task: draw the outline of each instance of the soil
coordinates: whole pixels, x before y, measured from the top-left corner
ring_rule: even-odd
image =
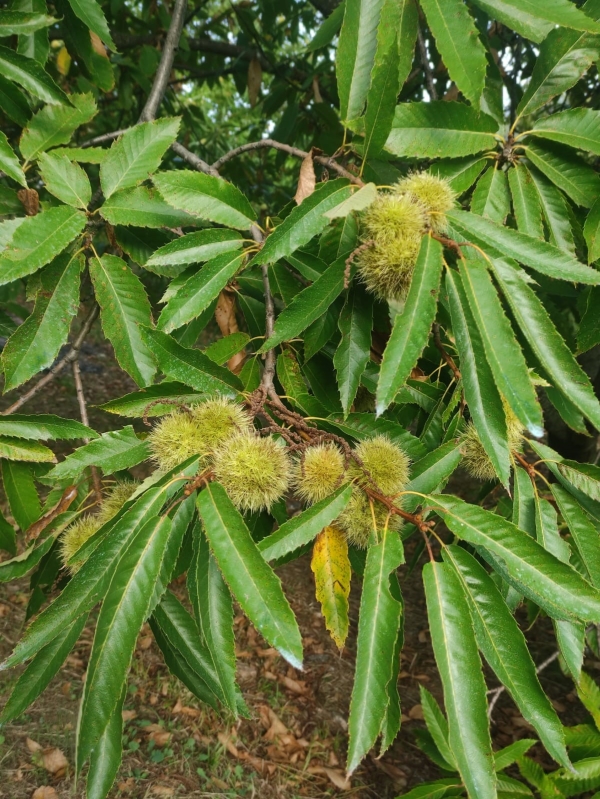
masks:
[[[410,574],[408,565],[401,568],[400,579],[405,599],[405,641],[399,678],[404,720],[399,737],[383,757],[370,756],[347,783],[344,776],[348,707],[352,688],[360,589],[355,577],[350,598],[351,631],[346,647],[341,654],[327,633],[314,592],[314,579],[306,556],[278,570],[303,634],[306,670],[298,672],[283,662],[240,613],[235,617],[239,682],[252,717],[249,721],[224,718],[200,705],[188,691],[170,675],[147,627],[143,629],[136,648],[125,707],[124,760],[110,798],[139,799],[146,797],[258,797],[262,799],[340,796],[391,799],[423,781],[445,776],[417,747],[414,731],[423,727],[419,691],[422,684],[442,703],[442,694],[427,629],[426,612],[419,566]],[[90,625],[52,684],[24,715],[0,731],[1,796],[12,799],[84,797],[83,783],[73,786],[74,740],[78,705],[93,635]],[[81,352],[81,370],[87,395],[97,405],[136,389],[133,383],[115,364],[110,346],[94,336]],[[27,579],[0,587],[0,659],[7,655],[23,628],[28,592]],[[586,719],[571,682],[555,662],[539,675],[564,724],[576,724]],[[26,412],[50,412],[66,417],[79,418],[72,375],[64,372],[22,409]],[[495,707],[492,730],[496,749],[523,737],[536,737],[505,692]],[[549,620],[541,618],[527,634],[536,663],[544,661],[556,648]],[[90,424],[101,432],[130,422],[90,406]],[[4,702],[18,674],[0,673],[0,701]],[[467,496],[475,489],[459,474],[452,489]],[[530,753],[546,767],[552,764],[538,745]],[[407,543],[406,559],[409,564],[417,541]],[[594,677],[599,663],[588,660],[585,667]],[[15,398],[10,394],[2,399],[0,407],[7,407]],[[487,674],[489,687],[497,685],[493,675]],[[184,587],[181,583],[174,588],[183,596]]]

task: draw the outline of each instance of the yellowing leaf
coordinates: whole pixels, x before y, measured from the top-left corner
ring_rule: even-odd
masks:
[[[57,56],[56,61],[56,67],[59,73],[64,76],[68,75],[70,68],[72,59],[66,47],[64,45],[60,50]]]
[[[337,646],[342,649],[348,633],[348,600],[351,577],[351,570],[346,539],[337,527],[329,526],[324,528],[315,541],[311,563],[311,568],[315,576],[316,590],[316,597],[320,603],[325,620],[325,624]]]

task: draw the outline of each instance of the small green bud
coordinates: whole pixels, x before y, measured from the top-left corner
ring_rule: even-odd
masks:
[[[66,529],[62,536],[60,546],[60,554],[63,565],[67,568],[74,574],[82,565],[82,561],[71,564],[69,562],[72,558],[83,545],[101,526],[98,516],[86,515],[79,518]]]

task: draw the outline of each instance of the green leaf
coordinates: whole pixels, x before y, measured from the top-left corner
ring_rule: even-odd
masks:
[[[277,318],[272,336],[261,346],[259,353],[272,349],[284,341],[293,339],[313,322],[322,316],[344,289],[345,258],[343,257],[336,261],[310,286],[299,293],[285,310]]]
[[[250,265],[263,264],[272,264],[281,259],[286,259],[297,250],[306,244],[315,236],[322,232],[329,222],[324,213],[334,208],[353,194],[353,187],[347,180],[339,178],[319,184],[313,193],[303,200],[269,236],[259,253],[251,260]],[[337,258],[336,263],[341,259]]]
[[[556,511],[549,501],[540,497],[536,494],[534,498],[535,508],[535,520],[536,536],[538,543],[564,563],[569,563],[570,557],[570,549],[566,541],[563,540],[559,533],[557,515]]]
[[[38,62],[31,58],[26,57],[0,44],[0,70],[3,76],[19,85],[36,97],[47,103],[59,105],[68,105],[69,98],[56,84]]]
[[[127,692],[125,684],[121,696],[114,709],[103,733],[90,755],[90,762],[86,782],[86,799],[106,799],[117,775],[122,758],[123,738],[123,705]]]
[[[345,218],[351,211],[361,211],[370,206],[376,200],[378,195],[375,183],[367,183],[355,192],[348,198],[330,210],[325,212],[324,215],[327,219],[332,220],[340,218]]]
[[[6,135],[0,131],[0,168],[5,172],[7,176],[18,182],[22,186],[27,186],[26,179],[19,161],[8,141]]]
[[[178,651],[191,668],[203,681],[221,702],[226,702],[212,654],[204,641],[200,636],[195,620],[172,592],[167,590],[154,612],[154,617],[173,648]],[[230,708],[234,713],[236,710],[236,698],[234,691]]]
[[[534,487],[530,477],[524,469],[520,467],[515,467],[513,475],[514,479],[513,490],[514,492],[512,522],[523,531],[528,533],[531,537],[536,537],[536,527],[535,514],[536,512],[535,501],[536,496]]]
[[[50,16],[38,13],[31,13],[9,10],[3,10],[0,14],[0,37],[6,37],[12,35],[26,35],[54,24],[58,20]]]
[[[180,123],[180,118],[164,118],[157,120],[138,124],[126,131],[114,141],[107,155],[102,161],[100,168],[100,181],[103,193],[107,199],[117,191],[132,187],[147,179],[158,167],[166,151],[176,139]]]
[[[87,558],[81,567],[51,604],[31,622],[12,654],[1,667],[11,667],[29,659],[83,613],[88,612],[105,594],[116,565],[126,548],[147,522],[159,512],[168,494],[168,488],[164,486],[173,477],[171,472],[162,479],[162,485],[155,486],[133,501],[121,515],[104,526],[78,551],[77,555]],[[197,459],[193,465],[197,470]]]
[[[117,49],[111,37],[107,22],[103,12],[100,6],[96,0],[69,0],[69,3],[75,15],[92,31],[98,36],[100,40],[110,47],[115,53]]]
[[[444,560],[452,566],[466,596],[479,648],[500,681],[506,688],[526,720],[533,725],[549,753],[562,765],[569,766],[570,762],[565,746],[561,723],[550,701],[542,689],[524,636],[492,579],[481,565],[466,550],[454,545],[444,548]]]
[[[600,197],[591,208],[589,213],[586,218],[583,230],[584,237],[588,248],[588,263],[590,264],[596,261],[600,258]]]
[[[56,460],[53,452],[47,447],[35,441],[31,441],[5,436],[0,436],[0,457],[12,461],[48,462],[52,462]]]
[[[384,0],[346,0],[344,16],[336,56],[336,72],[340,102],[340,115],[343,121],[361,116],[368,92],[377,48],[377,32]]]
[[[150,384],[156,372],[156,365],[151,351],[144,341],[139,328],[151,322],[150,304],[141,281],[130,269],[122,259],[112,255],[104,255],[100,258],[95,255],[89,262],[89,269],[98,303],[101,309],[101,318],[103,330],[113,346],[119,365],[141,386]]]
[[[249,202],[239,189],[221,178],[189,170],[176,170],[178,171],[160,172],[152,177],[153,183],[167,202],[173,207],[213,222],[244,230],[250,227],[256,216]]]
[[[193,226],[197,224],[197,218],[176,209],[163,200],[158,192],[145,186],[139,186],[115,193],[101,206],[101,214],[111,225],[131,225],[139,227],[158,228],[162,227],[175,228],[182,226]]]
[[[453,227],[470,240],[480,244],[484,247],[491,247],[496,252],[517,260],[525,265],[554,278],[595,285],[600,283],[600,273],[583,265],[564,251],[548,243],[531,237],[510,228],[501,226],[491,221],[462,210],[448,211],[448,217]]]
[[[600,56],[600,37],[563,28],[558,28],[550,32],[542,44],[534,66],[530,81],[517,109],[517,118],[533,113],[555,97],[569,90],[583,75]],[[573,11],[577,10],[573,5]]]
[[[81,634],[87,620],[87,614],[83,614],[77,620],[67,627],[52,641],[38,652],[35,657],[20,676],[11,693],[0,715],[0,723],[4,724],[20,716],[35,700],[45,689],[61,667]]]
[[[62,440],[88,437],[94,438],[99,435],[93,430],[77,421],[63,418],[50,414],[43,414],[29,415],[17,413],[0,417],[0,435],[7,435],[25,439],[44,440]]]
[[[574,617],[590,621],[600,618],[600,594],[575,571],[548,552],[526,533],[498,515],[448,495],[432,495],[430,498],[448,526],[458,537],[476,546],[484,548],[501,561],[507,572],[524,594],[546,610],[553,618],[570,620]]]
[[[580,158],[569,152],[550,145],[540,145],[532,143],[524,145],[525,153],[530,161],[553,183],[561,189],[578,205],[588,208],[592,206],[600,194],[600,177]]]
[[[105,731],[121,697],[139,631],[151,610],[151,601],[171,531],[171,520],[167,517],[154,517],[144,525],[128,547],[118,564],[99,613],[94,640],[90,656],[81,708],[77,745],[77,771],[81,768]]]
[[[225,252],[215,257],[206,264],[194,275],[187,280],[162,310],[157,324],[157,328],[168,333],[180,327],[200,315],[220,293],[240,269],[244,258],[244,253],[235,252]]]
[[[436,46],[448,70],[450,77],[472,106],[478,108],[484,87],[487,64],[486,52],[479,38],[477,28],[464,3],[459,0],[420,0],[429,27],[435,39]]]
[[[535,137],[548,139],[599,155],[600,155],[600,112],[585,108],[575,108],[556,113],[538,120],[529,133]]]
[[[499,124],[492,118],[465,104],[449,101],[404,103],[397,106],[391,133],[386,143],[386,149],[398,156],[425,158],[454,158],[496,148],[495,134]]]
[[[569,399],[592,423],[596,428],[600,429],[600,406],[587,376],[552,323],[541,301],[525,281],[522,272],[507,260],[493,258],[492,265],[495,276],[520,328],[555,387]]]
[[[518,230],[526,235],[542,239],[543,237],[542,212],[539,194],[530,172],[520,164],[509,170],[508,177],[513,204],[513,208]]]
[[[88,25],[83,22],[73,12],[68,0],[55,0],[54,4],[56,11],[62,18],[61,28],[69,51],[77,56],[77,63],[83,72],[82,79],[86,77],[96,86],[104,92],[110,92],[115,86],[115,72],[112,64],[104,48],[98,45],[96,37],[92,35]]]
[[[565,477],[567,481],[577,489],[596,501],[600,501],[600,467],[592,464],[586,464],[564,459],[558,465],[558,471]]]
[[[489,0],[484,5],[485,10],[490,10],[491,16],[505,21],[494,13],[500,5],[500,11],[505,10],[509,20],[505,22],[509,27],[513,27],[513,22],[519,23],[526,17],[533,20],[541,20],[573,30],[600,33],[600,25],[588,16],[569,0],[549,0],[542,5],[536,0]],[[482,5],[481,0],[477,0],[477,5]],[[516,26],[514,30],[519,30]]]
[[[58,147],[53,152],[54,155],[66,155],[71,160],[80,163],[101,164],[104,159],[110,150],[99,147],[76,148],[78,147]]]
[[[35,216],[27,217],[15,231],[10,244],[0,255],[0,286],[35,272],[62,252],[82,231],[86,222],[85,213],[63,205],[47,209]]]
[[[570,531],[586,571],[588,580],[596,587],[600,589],[600,532],[592,520],[570,493],[554,482],[550,487],[559,509]]]
[[[48,105],[41,108],[32,118],[23,132],[20,142],[20,149],[23,156],[27,161],[32,161],[42,152],[61,144],[65,144],[69,142],[74,131],[80,126],[90,121],[98,111],[95,100],[91,93],[86,94],[73,94],[69,96],[70,105],[56,106]]]
[[[377,740],[389,699],[387,690],[394,668],[393,659],[402,616],[402,604],[390,593],[390,576],[404,561],[404,552],[399,536],[393,532],[385,531],[382,541],[369,547],[365,567],[360,607],[355,675],[349,714],[349,740],[347,760],[347,772],[352,773]]]
[[[6,79],[0,75],[0,106],[8,118],[15,122],[22,127],[26,126],[31,115],[31,110],[28,102],[23,92],[11,81]]]
[[[453,329],[460,357],[460,366],[466,401],[479,438],[499,477],[504,485],[508,485],[510,465],[505,414],[492,371],[487,361],[483,342],[472,315],[466,293],[460,275],[452,270],[446,270],[446,284],[449,300]]]
[[[491,18],[500,21],[509,28],[517,32],[526,38],[537,43],[541,42],[554,27],[553,22],[547,22],[546,11],[537,5],[532,10],[513,0],[473,0],[474,4],[486,12]]]
[[[442,799],[447,796],[453,796],[462,795],[462,782],[457,778],[448,778],[432,782],[422,783],[407,793],[402,795],[397,799]]]
[[[42,512],[40,501],[35,486],[32,470],[28,464],[16,462],[2,461],[1,466],[3,483],[11,514],[22,531],[26,530],[41,516]]]
[[[48,473],[47,478],[53,480],[71,479],[78,478],[86,467],[94,465],[102,469],[105,474],[111,474],[138,464],[149,456],[149,449],[148,442],[139,439],[136,435],[132,426],[126,426],[120,430],[108,432],[79,448],[68,456]]]
[[[433,164],[430,168],[431,173],[448,181],[452,189],[459,195],[463,193],[469,189],[489,162],[488,158],[480,156],[468,156],[463,158],[454,158],[443,160],[439,160]]]
[[[330,44],[332,40],[337,34],[342,24],[345,7],[345,0],[342,1],[321,24],[315,35],[306,49],[306,52],[313,52]]]
[[[92,191],[90,182],[84,170],[77,164],[69,160],[67,156],[57,156],[53,153],[43,153],[40,158],[40,173],[48,191],[62,201],[77,208],[86,209],[91,199]]]
[[[9,338],[3,350],[1,358],[5,376],[5,390],[12,390],[52,364],[57,356],[61,347],[67,340],[71,323],[79,308],[80,275],[84,265],[83,254],[72,256],[65,252],[43,271],[41,277],[42,290],[37,295],[34,310]]]
[[[535,739],[525,738],[513,743],[494,753],[494,759],[495,769],[497,772],[501,771],[514,763],[529,751],[530,748],[536,743]]]
[[[456,763],[453,755],[448,743],[449,730],[447,721],[434,697],[420,684],[420,697],[424,718],[427,728],[436,746],[445,762],[456,770]]]
[[[160,331],[145,327],[141,329],[142,337],[158,361],[159,367],[167,377],[185,384],[200,392],[207,392],[232,393],[232,389],[239,390],[242,386],[241,381],[227,369],[216,364],[202,352],[196,349],[189,349],[180,345],[170,336]]]
[[[229,588],[252,623],[271,645],[295,668],[302,668],[302,644],[296,620],[281,587],[280,581],[263,558],[252,538],[241,515],[235,508],[220,483],[211,483],[198,495],[197,504],[211,548]]]
[[[423,236],[407,298],[401,313],[396,315],[391,335],[384,351],[377,391],[377,415],[381,414],[393,401],[398,391],[404,384],[425,348],[436,313],[443,262],[443,249],[441,244],[430,236]]]
[[[585,648],[586,648],[586,626],[583,622],[577,621],[555,620],[554,625],[556,638],[561,656],[566,666],[566,670],[577,684],[580,680]]]
[[[406,29],[407,24],[412,27],[414,34],[412,41],[413,51],[416,38],[416,7],[413,0],[404,0],[400,3],[395,0],[383,0],[377,32],[376,47],[370,85],[366,96],[367,105],[364,121],[365,130],[362,156],[364,160],[378,155],[384,146],[391,129],[398,95],[400,91],[400,44],[402,33],[408,41],[410,34]],[[401,43],[403,50],[407,41]]]
[[[332,523],[345,508],[352,494],[352,487],[344,484],[332,494],[280,525],[277,530],[264,538],[256,545],[266,561],[277,560],[311,542],[323,528]]]
[[[341,415],[334,414],[327,417],[327,422],[335,426],[345,434],[359,440],[365,440],[379,434],[385,435],[394,443],[401,447],[411,459],[418,460],[426,455],[427,451],[422,442],[398,423],[384,419],[376,419],[372,413],[351,413],[345,418]]]
[[[509,321],[505,314],[485,263],[478,254],[473,255],[469,251],[467,260],[461,259],[459,266],[463,286],[475,321],[484,346],[487,360],[499,391],[523,425],[535,436],[539,437],[543,436],[543,423],[542,414],[523,353],[516,339]]]
[[[486,689],[465,594],[453,570],[446,564],[431,562],[424,567],[423,575],[432,643],[444,690],[444,702],[447,714],[449,731],[448,736],[449,744],[461,776],[469,794],[480,799],[496,799],[496,785],[490,736],[487,717]]]
[[[54,545],[57,536],[74,518],[73,514],[69,514],[67,519],[62,526],[56,529],[54,533],[50,533],[41,542],[37,541],[21,553],[12,559],[3,561],[0,565],[0,583],[7,583],[22,578],[32,571],[43,559]],[[58,516],[55,525],[62,520]]]
[[[360,384],[360,379],[370,358],[371,336],[373,313],[373,299],[360,284],[354,284],[349,291],[343,308],[338,321],[341,338],[333,359],[342,406],[345,414],[349,412]]]
[[[201,701],[218,711],[219,707],[218,700],[199,674],[188,663],[180,651],[173,646],[154,616],[150,616],[149,624],[169,670],[187,687],[189,691]]]
[[[237,332],[216,341],[206,348],[205,355],[216,364],[223,365],[234,355],[244,349],[250,340],[249,334],[242,332]]]
[[[150,417],[160,416],[169,413],[180,404],[191,405],[204,401],[203,394],[195,393],[182,383],[170,382],[163,382],[158,385],[148,387],[136,392],[131,393],[103,404],[98,407],[107,412],[127,417],[138,418],[146,414]]]
[[[471,212],[488,218],[503,225],[510,210],[510,198],[506,172],[494,166],[486,171],[479,180],[473,194],[470,208]]]
[[[187,578],[188,591],[201,637],[210,653],[225,701],[228,707],[235,712],[237,707],[236,688],[236,668],[235,641],[233,627],[233,605],[232,598],[214,557],[211,553],[208,542],[198,526],[194,531],[194,554]]]
[[[575,255],[575,242],[569,216],[568,202],[560,190],[536,169],[527,170],[532,178],[538,192],[544,218],[550,234],[551,243],[564,250]]]
[[[429,493],[433,491],[441,490],[449,477],[457,467],[461,459],[460,449],[456,442],[451,441],[428,453],[411,465],[410,474],[410,480],[406,487],[407,492]],[[407,494],[403,499],[403,508],[412,513],[421,502],[418,496]]]
[[[152,256],[144,263],[148,268],[201,263],[210,260],[223,253],[240,248],[244,241],[241,235],[236,231],[224,229],[208,229],[190,233],[174,240],[156,250]],[[161,274],[171,274],[168,270],[160,270]]]

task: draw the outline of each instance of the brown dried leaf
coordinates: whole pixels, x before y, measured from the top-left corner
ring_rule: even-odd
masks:
[[[125,710],[123,711],[122,712],[122,718],[124,722],[127,722],[133,720],[137,717],[137,712],[134,710]]]
[[[45,786],[41,786],[34,791],[32,795],[31,799],[58,799],[58,795],[56,791],[53,787]]]
[[[227,336],[239,331],[236,315],[236,302],[234,293],[224,289],[220,294],[215,311],[215,319],[223,336]],[[245,361],[245,351],[244,350],[235,354],[228,362],[227,366],[234,374],[238,374],[241,370]]]
[[[312,84],[314,100],[315,103],[322,103],[323,99],[321,94],[317,75],[314,74]]]
[[[17,191],[17,196],[24,208],[27,216],[35,216],[39,211],[39,197],[38,192],[34,189],[24,188]]]
[[[162,796],[169,797],[174,796],[175,792],[173,788],[166,786],[160,785],[156,785],[151,788],[151,793],[158,796]]]
[[[316,184],[316,177],[314,168],[313,153],[312,147],[310,151],[304,158],[301,165],[296,194],[294,198],[297,204],[299,204],[314,192]]]
[[[308,773],[313,774],[322,774],[328,777],[333,784],[338,788],[342,790],[349,790],[351,787],[351,783],[348,777],[341,770],[328,768],[321,766],[312,766],[307,769]]]
[[[249,64],[247,80],[248,94],[250,104],[253,109],[257,102],[262,82],[262,67],[260,61],[257,57],[253,57]]]
[[[35,753],[41,751],[43,748],[39,743],[27,737],[26,740],[26,745],[28,749],[31,753]]]
[[[63,752],[58,748],[53,747],[42,750],[42,760],[44,768],[51,774],[57,776],[64,774],[68,766],[68,762]]]
[[[410,710],[408,714],[410,719],[415,720],[423,720],[424,718],[423,709],[421,704],[415,704]]]

